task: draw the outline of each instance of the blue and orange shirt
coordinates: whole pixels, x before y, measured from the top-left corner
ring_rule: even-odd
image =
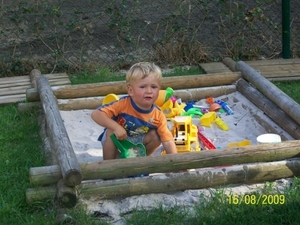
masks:
[[[154,129],[156,130],[162,142],[171,141],[173,137],[167,126],[167,121],[165,116],[161,110],[157,106],[153,104],[150,110],[143,110],[138,107],[131,98],[130,96],[125,96],[116,101],[112,102],[108,104],[98,107],[98,109],[106,113],[108,117],[112,118],[114,120],[122,126],[123,126],[126,131],[128,136],[133,136],[136,134],[146,134],[149,130]],[[102,140],[103,135],[105,131],[99,136],[98,140]]]

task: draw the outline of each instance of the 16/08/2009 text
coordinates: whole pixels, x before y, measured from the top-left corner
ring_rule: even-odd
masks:
[[[281,205],[285,204],[285,195],[281,194],[247,194],[243,195],[234,194],[230,195],[227,195],[228,204],[241,205],[239,204],[252,205]]]

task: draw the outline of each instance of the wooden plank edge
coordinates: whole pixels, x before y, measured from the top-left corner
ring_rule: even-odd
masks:
[[[11,103],[15,103],[23,101],[27,100],[26,99],[26,94],[17,94],[19,95],[4,96],[0,96],[0,105],[11,104]]]

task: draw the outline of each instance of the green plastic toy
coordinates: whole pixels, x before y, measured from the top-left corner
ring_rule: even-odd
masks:
[[[191,108],[186,112],[184,112],[183,111],[182,116],[191,116],[192,118],[196,115],[201,116],[199,117],[203,116],[203,112],[202,114],[201,109],[197,108]]]
[[[120,157],[123,158],[131,158],[139,156],[146,156],[146,150],[145,146],[141,143],[135,144],[131,142],[128,140],[118,140],[115,135],[116,134],[113,134],[110,136],[112,140],[117,147],[120,152]]]
[[[167,91],[165,93],[165,97],[164,101],[166,102],[168,99],[172,97],[174,92],[172,88],[171,87],[167,87],[165,91]]]

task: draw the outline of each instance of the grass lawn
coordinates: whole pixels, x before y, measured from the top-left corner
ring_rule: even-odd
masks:
[[[16,103],[0,107],[0,112],[1,116],[0,123],[1,130],[0,137],[0,156],[1,160],[0,167],[0,225],[39,225],[56,224],[56,213],[51,200],[44,202],[40,202],[30,205],[26,204],[25,193],[27,188],[31,187],[28,172],[30,168],[45,165],[44,161],[44,157],[41,150],[42,144],[39,135],[39,127],[37,117],[37,112],[26,113],[19,116]],[[139,224],[143,225],[152,224],[160,225],[173,224],[206,224],[298,224],[300,217],[300,181],[295,177],[294,184],[285,191],[283,204],[255,205],[244,204],[238,205],[228,202],[226,197],[222,191],[217,191],[209,202],[204,199],[194,208],[194,213],[191,213],[190,208],[177,208],[165,209],[159,206],[156,210],[148,211],[144,209],[135,212],[131,217],[127,218],[127,224]],[[106,224],[105,221],[86,214],[83,208],[79,205],[69,211],[70,215],[81,225],[88,224]],[[290,96],[297,102],[300,103],[300,82],[274,82],[274,84]],[[71,76],[72,83],[89,83],[103,81],[104,73],[98,76],[92,77],[87,74]],[[113,80],[124,80],[124,75],[112,76],[114,74],[109,74],[106,81]],[[272,195],[279,194],[270,189],[264,190]],[[195,70],[192,74],[200,74],[199,70]]]

